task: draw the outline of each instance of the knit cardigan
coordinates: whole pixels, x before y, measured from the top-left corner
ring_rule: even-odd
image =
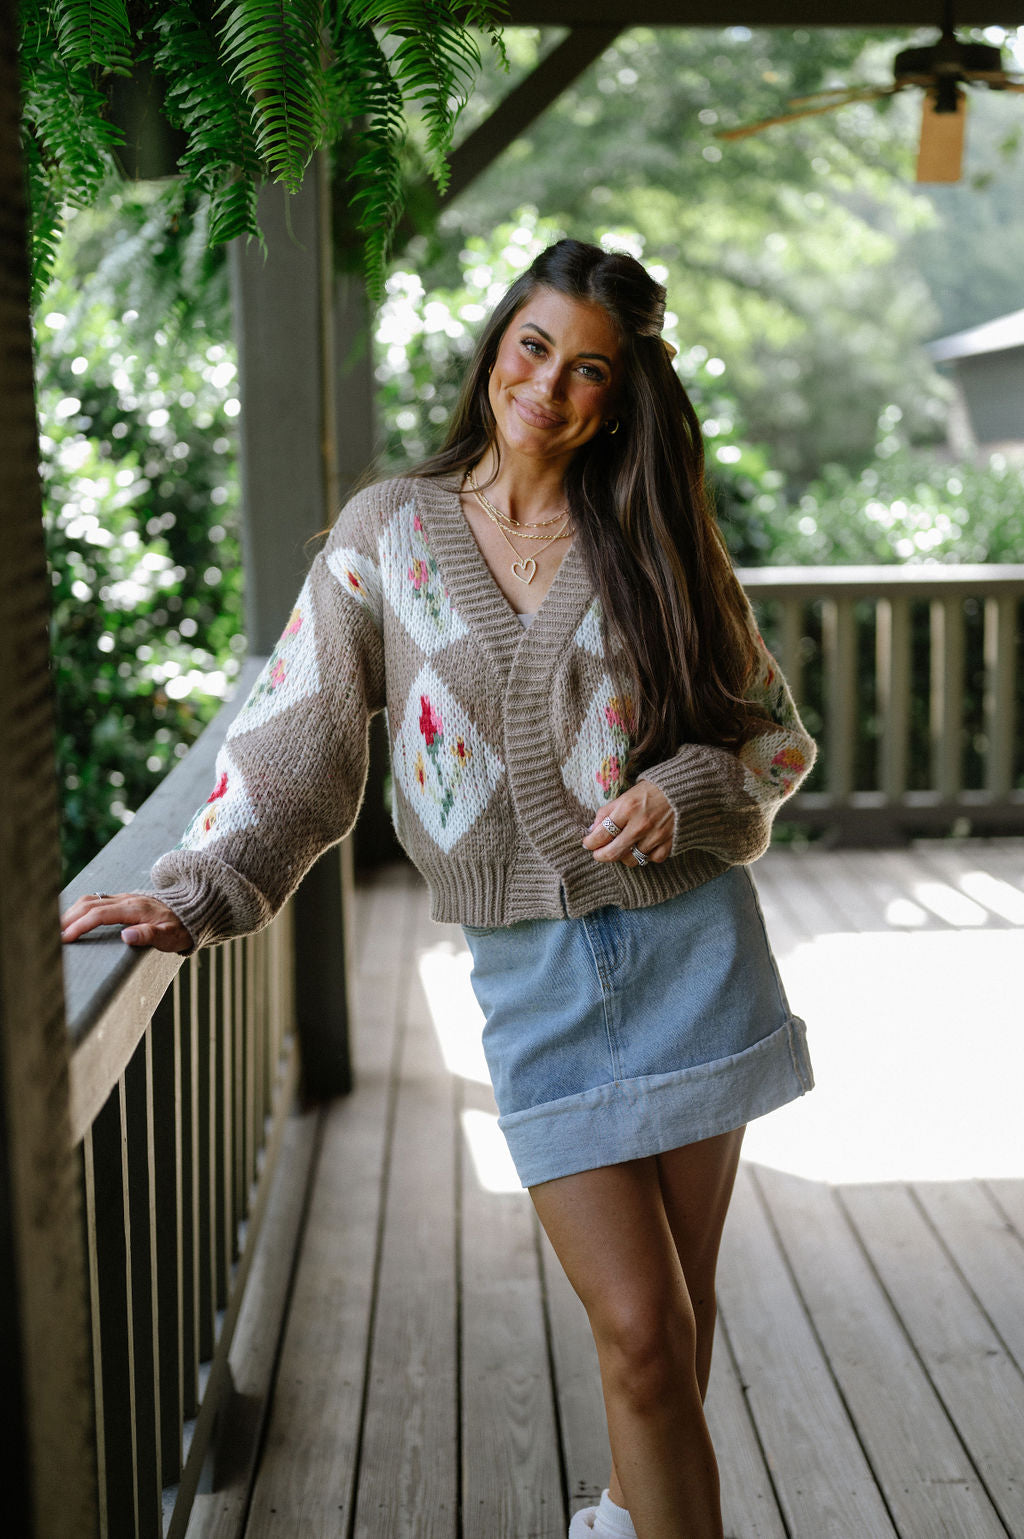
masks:
[[[748,694],[764,723],[739,752],[691,742],[641,775],[661,788],[676,814],[670,858],[638,868],[599,862],[581,844],[597,808],[625,790],[629,713],[617,692],[602,641],[599,609],[578,546],[571,544],[531,626],[525,630],[495,583],[464,519],[455,479],[399,478],[373,485],[348,501],[315,560],[277,645],[229,729],[215,766],[215,784],[176,848],[156,861],[147,890],[180,917],[197,948],[256,931],[272,919],[319,853],[345,835],[355,822],[367,778],[369,718],[386,707],[393,769],[393,814],[399,839],[429,885],[433,918],[489,928],[537,917],[576,916],[608,904],[637,909],[668,899],[765,852],[775,811],[810,769],[815,751],[776,665],[761,643]]]

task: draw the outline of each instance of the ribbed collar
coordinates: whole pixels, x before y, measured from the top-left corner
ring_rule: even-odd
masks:
[[[456,476],[416,480],[417,504],[431,550],[439,566],[446,586],[457,609],[497,669],[504,686],[520,648],[538,658],[547,653],[553,661],[576,629],[593,597],[578,544],[573,540],[529,628],[524,628],[493,577],[465,519],[459,496],[460,477]]]

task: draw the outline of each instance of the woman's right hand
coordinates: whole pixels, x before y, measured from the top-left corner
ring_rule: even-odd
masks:
[[[98,926],[122,926],[121,938],[126,944],[141,947],[150,946],[162,951],[179,953],[191,951],[193,943],[190,933],[173,912],[158,899],[136,893],[88,894],[76,900],[61,917],[61,939],[71,943]]]

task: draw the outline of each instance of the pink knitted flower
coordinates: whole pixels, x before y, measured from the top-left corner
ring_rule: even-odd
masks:
[[[292,612],[288,623],[282,635],[289,636],[294,635],[300,630],[303,623],[303,617],[297,606]]]
[[[617,754],[612,754],[604,759],[595,776],[598,783],[606,794],[611,793],[613,789],[618,787],[621,771],[620,761]]]
[[[220,775],[213,791],[207,799],[208,803],[213,802],[225,795],[227,789],[228,779],[227,771],[223,771]]]
[[[439,713],[434,709],[426,695],[421,695],[421,702],[420,729],[428,749],[433,746],[435,738],[443,735],[443,724]]]

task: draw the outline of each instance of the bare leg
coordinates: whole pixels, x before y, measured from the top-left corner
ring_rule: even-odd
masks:
[[[697,1325],[696,1372],[702,1400],[707,1394],[716,1318],[715,1276],[723,1228],[734,1185],[745,1128],[657,1157],[666,1213],[686,1282]]]
[[[612,1499],[629,1508],[640,1539],[722,1539],[717,1466],[704,1418],[697,1355],[710,1362],[710,1345],[702,1341],[708,1315],[706,1292],[702,1294],[700,1333],[678,1248],[681,1242],[700,1281],[699,1258],[711,1257],[711,1326],[713,1330],[713,1266],[742,1135],[729,1135],[659,1157],[604,1167],[538,1185],[530,1190],[539,1216],[570,1281],[587,1310],[597,1347],[613,1458]]]
[[[694,1313],[696,1332],[695,1369],[701,1401],[705,1400],[709,1379],[717,1311],[715,1280],[720,1241],[738,1167],[744,1127],[737,1130],[657,1157],[664,1206]],[[628,1506],[613,1462],[609,1485],[611,1499],[620,1505]]]

